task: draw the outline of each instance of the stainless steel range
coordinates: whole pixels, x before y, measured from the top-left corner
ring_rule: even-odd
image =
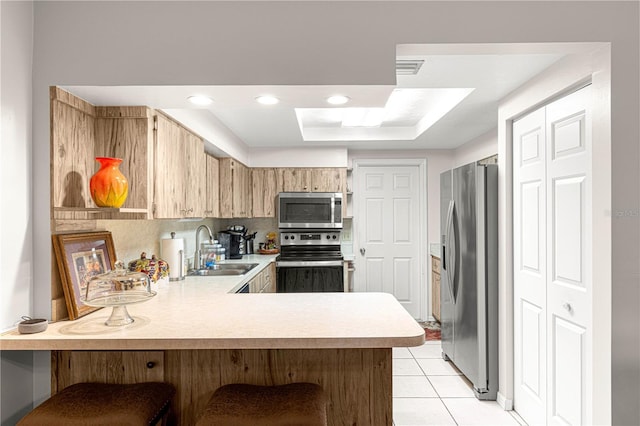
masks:
[[[341,236],[340,230],[281,230],[280,237],[280,247],[281,253],[276,260],[277,280],[277,292],[291,293],[296,292],[344,292],[343,269],[343,257],[340,244]]]

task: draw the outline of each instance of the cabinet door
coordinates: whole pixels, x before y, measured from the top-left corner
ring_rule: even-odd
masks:
[[[221,158],[219,161],[219,216],[222,218],[233,218],[233,187],[232,166],[233,158]]]
[[[250,293],[257,293],[261,292],[263,284],[263,272],[261,272],[253,278],[249,282]]]
[[[251,169],[241,164],[239,164],[241,171],[242,178],[240,182],[241,188],[241,206],[240,217],[245,217],[247,218],[252,217],[252,180]]]
[[[276,278],[275,263],[271,262],[268,267],[264,269],[261,273],[262,277],[262,286],[261,293],[276,293]]]
[[[219,171],[219,162],[217,158],[205,154],[206,168],[206,181],[205,204],[205,212],[204,210],[205,217],[219,217],[219,178],[220,180]]]
[[[281,169],[282,177],[282,187],[284,192],[296,192],[311,191],[311,173],[310,169],[296,168],[287,168]]]
[[[186,135],[182,128],[176,123],[162,115],[156,115],[156,140],[155,161],[154,218],[181,218],[185,210],[185,194],[186,190],[184,180],[185,148],[184,149]]]
[[[233,217],[250,217],[251,197],[251,178],[250,169],[237,161],[233,160],[231,165],[232,169],[232,195]]]
[[[440,274],[432,273],[432,315],[437,321],[441,321],[440,306],[440,279]]]
[[[201,138],[183,129],[185,136],[185,161],[183,165],[185,184],[185,208],[184,217],[204,217],[206,208],[206,160],[204,152],[204,143]]]
[[[275,217],[275,200],[276,196],[280,191],[280,186],[278,183],[278,175],[276,169],[268,168],[257,168],[252,170],[252,207],[253,217]]]
[[[311,169],[311,192],[345,192],[346,184],[346,168],[318,168],[316,169]]]
[[[232,158],[223,158],[219,160],[220,174],[220,217],[225,218],[229,218],[250,217],[251,211],[251,178],[250,169]]]

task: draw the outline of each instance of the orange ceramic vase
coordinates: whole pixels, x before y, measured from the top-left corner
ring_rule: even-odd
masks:
[[[105,207],[118,208],[123,205],[128,195],[128,181],[118,168],[123,159],[104,157],[96,157],[96,161],[100,162],[100,169],[90,178],[90,190],[92,198],[98,207]]]

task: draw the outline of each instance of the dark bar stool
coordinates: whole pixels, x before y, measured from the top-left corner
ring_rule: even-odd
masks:
[[[280,386],[260,386],[244,384],[232,384],[223,386],[215,391],[197,422],[197,426],[292,426],[296,425],[315,426],[327,426],[326,399],[322,387],[316,384],[308,383],[294,383]]]
[[[80,383],[69,386],[42,403],[18,422],[19,426],[63,426],[88,426],[109,425],[130,426],[155,425],[162,420],[169,412],[171,400],[176,390],[171,384],[165,383],[150,382],[151,383],[125,384]]]

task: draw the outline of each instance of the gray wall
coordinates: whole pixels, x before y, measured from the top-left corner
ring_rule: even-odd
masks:
[[[12,327],[21,316],[32,314],[31,305],[33,286],[32,276],[33,246],[31,200],[32,173],[31,166],[32,134],[32,86],[33,4],[29,2],[4,2],[0,3],[0,35],[1,53],[0,64],[1,132],[0,155],[0,198],[2,205],[0,218],[0,331]],[[13,425],[25,413],[31,409],[34,398],[34,356],[33,352],[13,352],[1,351],[0,356],[0,425]]]
[[[35,34],[33,88],[34,94],[33,207],[35,258],[47,266],[50,260],[49,235],[49,166],[48,85],[60,84],[394,84],[395,44],[406,43],[610,41],[612,45],[612,113],[613,155],[612,210],[636,213],[613,224],[613,271],[620,271],[613,282],[613,424],[640,424],[640,372],[638,323],[640,239],[638,219],[640,189],[637,171],[639,167],[638,89],[638,2],[469,2],[237,2],[86,2],[38,2],[35,7]],[[40,315],[49,315],[49,267],[34,270],[34,311]]]

